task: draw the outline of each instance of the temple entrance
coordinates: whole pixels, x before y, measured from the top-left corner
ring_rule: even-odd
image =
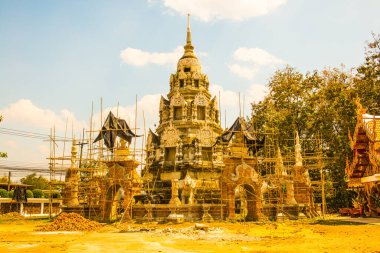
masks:
[[[109,221],[114,221],[120,218],[121,218],[123,211],[124,213],[123,206],[124,196],[124,192],[123,188],[119,185],[118,184],[114,184],[108,188],[106,198],[104,212],[104,220]]]
[[[254,189],[254,187],[248,184],[239,184],[235,189],[235,215],[238,220],[248,221],[252,221],[257,220],[256,196]]]

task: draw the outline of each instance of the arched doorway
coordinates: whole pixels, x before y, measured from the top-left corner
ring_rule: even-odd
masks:
[[[254,187],[249,184],[239,184],[235,189],[235,217],[240,220],[249,221],[253,221],[257,220],[258,216],[257,209],[257,197],[255,192]]]
[[[109,187],[107,191],[105,204],[104,213],[104,220],[109,221],[114,221],[120,218],[121,218],[123,210],[124,191],[122,187],[118,184],[114,184]]]

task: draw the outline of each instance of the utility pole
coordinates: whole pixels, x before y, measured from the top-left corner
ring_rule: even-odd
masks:
[[[8,178],[8,184],[7,188],[8,192],[10,191],[11,177],[11,171],[9,171]]]
[[[325,183],[323,169],[321,166],[320,174],[321,172],[321,176],[322,190],[322,216],[324,220],[325,217],[326,204],[325,193]]]
[[[325,186],[325,178],[323,168],[324,167],[323,160],[322,140],[320,133],[318,136],[319,151],[318,154],[318,164],[320,169],[321,181],[321,186],[322,204],[322,216],[324,220],[325,218],[326,209],[326,205]]]

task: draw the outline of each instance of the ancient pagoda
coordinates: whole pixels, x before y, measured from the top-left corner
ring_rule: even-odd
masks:
[[[159,124],[155,132],[149,131],[147,143],[147,165],[142,174],[150,183],[148,188],[154,193],[159,189],[164,203],[196,203],[195,188],[199,188],[201,183],[206,183],[211,180],[211,171],[220,171],[223,164],[221,160],[221,148],[219,153],[213,150],[216,139],[223,131],[220,125],[218,104],[216,97],[212,97],[209,91],[209,83],[208,76],[202,72],[200,62],[194,51],[194,47],[192,43],[190,23],[188,16],[187,35],[183,55],[178,62],[176,72],[170,75],[170,90],[166,98],[162,96],[159,107]],[[182,194],[173,193],[177,187]],[[187,185],[191,185],[190,189],[186,189]]]

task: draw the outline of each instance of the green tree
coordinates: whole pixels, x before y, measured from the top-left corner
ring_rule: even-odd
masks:
[[[34,198],[43,198],[44,196],[44,194],[42,190],[40,189],[34,189],[32,190]]]
[[[253,119],[257,127],[260,128],[264,126],[273,127],[279,136],[280,143],[281,145],[282,140],[293,138],[295,130],[301,135],[309,135],[308,129],[310,117],[312,116],[314,109],[311,103],[314,94],[320,84],[320,78],[317,72],[307,73],[305,76],[288,65],[285,69],[276,71],[270,79],[268,86],[269,90],[269,94],[260,102],[252,105],[253,115]]]
[[[355,81],[355,90],[358,95],[361,99],[362,105],[367,108],[370,113],[380,115],[380,35],[372,33],[373,41],[367,43],[365,50],[365,59],[364,63],[360,65],[357,69],[357,73]]]
[[[344,180],[344,169],[346,165],[346,159],[352,152],[349,146],[348,135],[348,131],[354,127],[356,118],[354,101],[356,95],[353,86],[353,75],[349,72],[342,69],[334,68],[332,69],[326,69],[320,72],[322,82],[314,97],[314,113],[310,120],[310,131],[314,133],[319,132],[321,135],[323,143],[327,177],[333,184],[336,194],[327,198],[327,203],[330,208],[335,209],[342,207],[347,207],[351,202],[351,194],[347,190],[347,186]]]
[[[294,139],[294,132],[296,129],[302,138],[316,138],[321,135],[323,141],[322,146],[326,164],[327,179],[328,183],[332,183],[339,193],[327,200],[330,207],[334,207],[346,206],[350,200],[346,190],[346,185],[344,181],[344,172],[346,156],[351,153],[349,148],[347,135],[349,129],[353,127],[355,123],[355,116],[354,103],[355,93],[353,89],[353,77],[351,73],[342,69],[326,69],[319,72],[317,71],[309,72],[304,75],[289,66],[284,69],[275,72],[268,85],[269,92],[263,101],[252,105],[253,115],[258,127],[268,125],[273,126],[279,135],[279,146],[286,146],[285,139]],[[319,170],[310,171],[310,176],[315,180],[320,178]],[[314,150],[307,150],[310,152],[316,151],[314,146]]]
[[[31,190],[27,190],[26,192],[27,198],[34,198],[33,193]]]
[[[37,176],[36,173],[31,173],[33,174],[28,175],[25,177],[21,179],[20,178],[21,183],[29,185],[31,185],[30,190],[39,189],[44,190],[49,188],[49,180],[41,176]]]
[[[13,198],[14,194],[14,190],[10,190],[9,193],[9,198]]]
[[[3,198],[8,198],[9,196],[9,195],[8,191],[4,189],[0,189],[0,197]]]
[[[6,176],[2,176],[4,177],[0,177],[0,183],[8,183],[8,177]]]

